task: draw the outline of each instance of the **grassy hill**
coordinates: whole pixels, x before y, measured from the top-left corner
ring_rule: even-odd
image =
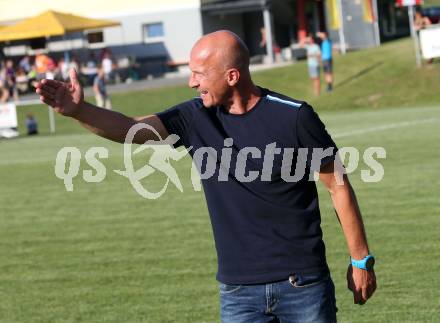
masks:
[[[307,71],[305,62],[280,69],[276,69],[256,75],[256,79],[261,85],[269,84],[275,89],[298,98],[305,98],[319,110],[335,110],[346,109],[350,110],[359,108],[370,109],[389,107],[432,105],[440,103],[440,64],[425,65],[421,68],[416,68],[413,39],[405,39],[388,43],[383,46],[336,56],[334,61],[335,83],[335,91],[330,94],[324,93],[318,98],[313,96],[310,83],[307,78]]]

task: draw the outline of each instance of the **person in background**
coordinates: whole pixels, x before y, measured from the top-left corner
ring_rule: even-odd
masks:
[[[35,60],[35,64],[37,75],[37,80],[40,80],[46,78],[47,71],[48,73],[50,61],[49,63],[50,58],[46,55],[40,50],[39,50],[36,55]]]
[[[267,54],[266,47],[266,31],[264,27],[261,27],[260,30],[261,40],[259,44],[259,46],[260,54],[264,56],[265,55]]]
[[[93,52],[90,52],[88,58],[87,62],[82,67],[82,72],[87,79],[87,84],[93,84],[93,83],[98,71],[98,69],[95,56]]]
[[[38,126],[37,121],[33,115],[32,113],[27,113],[25,123],[26,123],[27,133],[29,135],[34,135],[38,134]]]
[[[109,109],[109,110],[112,109],[110,98],[107,92],[106,85],[106,79],[103,67],[99,67],[98,72],[98,73],[95,78],[93,84],[93,90],[95,94],[96,103],[98,107]]]
[[[9,92],[6,87],[6,70],[4,66],[4,62],[0,60],[0,103],[4,103],[8,101],[9,97]]]
[[[260,30],[261,40],[259,44],[259,52],[263,57],[267,55],[268,55],[266,46],[267,44],[266,34],[266,30],[265,27],[261,27]],[[280,61],[282,60],[281,55],[281,49],[274,37],[272,40],[272,53],[274,57],[275,61]],[[264,57],[263,59],[263,64],[264,62]]]
[[[16,72],[16,87],[19,94],[23,94],[29,91],[29,81],[28,77],[26,73],[22,67],[19,67]]]
[[[58,62],[58,74],[56,78],[56,79],[60,79],[63,81],[67,81],[69,78],[69,73],[70,65],[68,62],[67,63],[63,57],[61,57]]]
[[[69,70],[71,69],[75,69],[76,71],[80,71],[80,65],[77,57],[75,56],[77,55],[72,55],[72,56],[69,62],[68,61],[69,66]]]
[[[28,82],[29,86],[34,87],[35,89],[35,87],[38,82],[37,78],[38,76],[37,69],[35,64],[34,63],[31,67],[31,69],[27,74]]]
[[[307,52],[307,60],[308,70],[309,76],[312,82],[313,93],[317,96],[320,94],[320,67],[321,51],[319,45],[316,43],[314,38],[310,35],[304,39],[304,46]]]
[[[16,76],[14,66],[14,64],[12,60],[8,59],[6,62],[5,69],[5,75],[6,83],[5,81],[6,88],[9,92],[9,97],[13,97],[14,101],[18,101],[19,99],[18,92],[16,86]]]
[[[424,17],[420,11],[416,11],[414,17],[414,26],[416,31],[418,31],[427,27],[431,25],[431,22],[429,18],[425,16]]]
[[[317,36],[321,41],[321,58],[325,79],[327,85],[326,90],[328,92],[332,92],[333,88],[333,72],[332,49],[332,43],[328,36],[327,32],[317,32]]]
[[[106,79],[106,81],[113,81],[113,76],[114,78],[113,71],[113,63],[110,52],[107,50],[105,51],[103,51],[101,65],[102,68]]]
[[[29,55],[25,55],[20,61],[19,63],[19,67],[26,73],[29,73],[31,69],[31,60]]]
[[[432,24],[429,18],[425,16],[422,15],[421,11],[417,10],[415,13],[414,18],[414,27],[418,35],[419,35],[420,30],[424,29],[428,27]],[[428,58],[428,64],[432,64],[433,60],[431,57],[429,60]]]

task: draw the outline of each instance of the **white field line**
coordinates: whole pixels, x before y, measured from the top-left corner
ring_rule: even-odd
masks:
[[[425,119],[395,123],[386,124],[381,126],[372,127],[366,128],[350,131],[339,133],[336,134],[331,137],[336,138],[340,138],[368,133],[379,131],[388,130],[390,129],[406,127],[415,125],[420,124],[432,123],[438,121],[438,119],[434,118],[428,118],[430,119]]]

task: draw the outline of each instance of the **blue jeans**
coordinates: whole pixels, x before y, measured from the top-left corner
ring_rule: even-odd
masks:
[[[269,322],[292,323],[304,323],[308,322],[325,323],[336,322],[336,306],[334,285],[330,276],[328,273],[320,273],[316,274],[299,274],[293,275],[287,280],[268,284],[248,285],[232,285],[220,284],[220,293],[221,319],[222,323],[258,323]]]

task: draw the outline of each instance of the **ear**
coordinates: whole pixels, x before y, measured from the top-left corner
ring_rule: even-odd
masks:
[[[240,77],[240,73],[238,69],[229,69],[227,72],[227,81],[229,86],[235,86],[238,82]]]

